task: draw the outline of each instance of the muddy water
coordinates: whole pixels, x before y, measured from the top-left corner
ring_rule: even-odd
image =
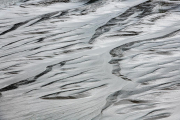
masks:
[[[180,39],[180,1],[176,0],[13,0],[0,0],[0,120],[162,120],[179,120],[180,100]]]

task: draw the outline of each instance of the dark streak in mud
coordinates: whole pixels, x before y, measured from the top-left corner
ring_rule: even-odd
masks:
[[[5,87],[0,89],[1,92],[7,91],[15,89],[17,89],[19,86],[29,84],[34,82],[40,77],[46,74],[52,70],[52,66],[53,67],[57,65],[58,65],[62,66],[65,65],[65,61],[63,62],[61,62],[57,64],[51,65],[46,67],[46,70],[31,78],[26,79],[28,80],[23,80],[18,82]]]
[[[3,35],[7,33],[15,30],[21,26],[29,22],[27,21],[23,22],[22,22],[15,24],[9,29],[1,33],[0,34],[1,35]]]

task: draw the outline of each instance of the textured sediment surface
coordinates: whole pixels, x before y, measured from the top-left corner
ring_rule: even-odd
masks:
[[[13,0],[0,0],[0,120],[179,120],[180,100],[180,0]]]

